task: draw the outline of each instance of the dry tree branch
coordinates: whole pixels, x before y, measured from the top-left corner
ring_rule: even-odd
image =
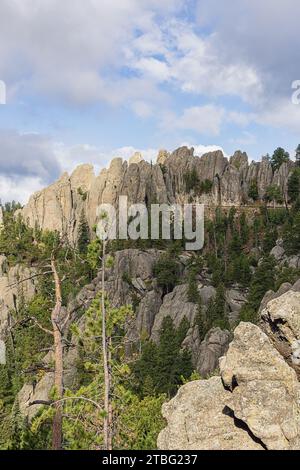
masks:
[[[96,407],[102,412],[103,410],[101,406],[95,401],[86,397],[80,396],[78,397],[65,397],[55,401],[37,400],[32,401],[34,402],[29,402],[28,406],[38,405],[41,404],[41,405],[54,406],[65,401],[72,400],[81,400],[86,401],[92,404]]]

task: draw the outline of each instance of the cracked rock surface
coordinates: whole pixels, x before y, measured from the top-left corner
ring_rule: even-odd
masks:
[[[213,449],[237,449],[300,450],[300,386],[296,372],[291,365],[291,356],[296,353],[295,341],[299,339],[299,321],[300,317],[299,294],[292,289],[279,297],[270,301],[262,312],[262,328],[250,323],[240,323],[235,330],[233,340],[226,355],[220,359],[220,376],[207,380],[191,382],[180,388],[176,397],[163,406],[163,414],[167,421],[167,427],[159,434],[158,445],[161,450],[190,449],[198,450]],[[280,344],[290,345],[290,354],[285,355]],[[277,329],[271,326],[276,319]]]

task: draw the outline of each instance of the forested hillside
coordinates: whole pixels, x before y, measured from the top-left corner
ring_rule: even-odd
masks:
[[[161,413],[162,404],[174,397],[180,386],[194,380],[208,378],[217,374],[219,358],[227,352],[234,330],[241,322],[260,323],[260,308],[270,291],[277,291],[285,283],[294,284],[300,277],[300,171],[279,149],[268,162],[273,175],[263,194],[260,181],[248,179],[248,200],[243,202],[243,195],[239,192],[239,204],[208,204],[205,223],[205,244],[201,252],[186,252],[184,240],[118,240],[104,243],[98,239],[85,205],[91,195],[82,190],[76,192],[78,198],[76,230],[71,233],[39,226],[36,220],[26,218],[31,205],[20,210],[20,205],[13,203],[4,205],[0,236],[0,336],[5,352],[5,363],[0,365],[0,412],[1,420],[0,449],[156,449],[159,432],[167,425]],[[173,189],[190,201],[196,201],[211,194],[218,187],[218,177],[199,179],[197,167],[185,171],[185,178],[174,180],[173,159],[180,158],[182,170],[186,156],[176,153],[166,157],[157,167],[162,173],[169,192],[172,179]],[[288,165],[290,169],[283,188],[274,181],[274,176]],[[239,153],[230,164],[237,175],[242,170],[237,164],[245,165],[245,157]],[[141,172],[146,162],[131,165]]]

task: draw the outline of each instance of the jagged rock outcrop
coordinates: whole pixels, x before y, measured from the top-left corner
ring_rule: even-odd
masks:
[[[137,153],[130,159],[128,163],[120,158],[116,158],[112,160],[108,169],[104,169],[96,176],[91,165],[81,165],[69,176],[66,172],[59,180],[43,190],[34,194],[21,212],[24,218],[32,226],[38,225],[42,229],[56,230],[67,235],[72,243],[76,243],[80,218],[83,212],[90,226],[91,232],[97,220],[97,207],[102,203],[109,203],[118,206],[118,199],[120,195],[128,196],[128,203],[181,203],[188,202],[192,199],[210,206],[222,205],[227,206],[239,206],[243,204],[252,203],[248,196],[249,187],[254,181],[257,185],[259,195],[262,199],[268,187],[272,184],[276,184],[282,189],[285,201],[287,198],[287,183],[289,175],[293,168],[293,162],[283,164],[274,174],[269,159],[264,157],[261,162],[252,162],[248,164],[247,154],[237,150],[228,162],[221,151],[210,152],[200,157],[194,156],[194,148],[181,147],[170,154],[166,151],[160,150],[156,164],[151,164],[143,159],[141,154]],[[209,180],[212,186],[210,192],[201,194],[197,192],[186,193],[186,175],[194,170],[200,183]]]
[[[144,250],[129,249],[115,252],[113,266],[105,270],[105,282],[107,293],[112,305],[119,306],[135,303],[135,313],[133,318],[128,321],[127,328],[128,344],[140,341],[141,336],[146,335],[154,341],[158,341],[163,319],[169,315],[177,328],[185,317],[191,325],[182,347],[189,349],[192,353],[193,366],[204,376],[217,369],[219,359],[227,350],[230,339],[230,334],[217,328],[210,331],[202,343],[199,338],[197,325],[195,323],[197,305],[188,301],[186,284],[178,285],[170,294],[163,296],[162,290],[157,286],[157,282],[153,274],[154,265],[161,255],[161,251],[154,249]],[[101,290],[101,280],[102,274],[101,269],[91,283],[83,287],[74,299],[70,300],[65,312],[70,318],[70,324],[75,322],[81,330],[85,327],[84,316],[78,315],[83,309],[87,310],[96,296]],[[20,407],[23,414],[31,419],[39,411],[39,406],[28,407],[28,402],[36,400],[44,400],[51,390],[53,379],[52,373],[47,371],[40,386],[25,384],[19,395]],[[71,342],[72,346],[65,348],[64,358],[65,380],[65,386],[72,388],[73,384],[76,379],[76,364],[78,356],[77,340],[75,336]],[[202,302],[204,312],[209,302],[216,294],[215,288],[199,282],[199,291]],[[47,369],[52,367],[53,359],[50,351],[42,361]],[[186,267],[188,256],[181,255],[179,261],[179,270],[183,273]],[[131,354],[130,345],[126,353]],[[24,404],[25,397],[27,405]]]
[[[272,249],[270,254],[276,259],[277,263],[281,266],[287,266],[291,268],[299,269],[300,267],[300,255],[294,254],[296,255],[288,255],[285,250],[283,240],[279,239],[276,244],[274,248]]]
[[[246,303],[247,299],[247,290],[236,287],[232,287],[232,288],[226,290],[226,292],[225,296],[229,311],[229,318],[231,322],[232,323],[233,323],[238,320],[240,311],[244,304]]]
[[[193,325],[197,311],[197,305],[188,301],[187,296],[187,285],[183,284],[175,287],[173,291],[169,294],[165,296],[161,307],[159,311],[155,317],[155,319],[151,334],[151,339],[154,341],[158,341],[160,332],[164,317],[170,316],[172,319],[175,327],[178,328],[180,324],[183,319],[187,319],[190,325]]]
[[[291,290],[278,297],[271,300],[261,312],[262,326],[264,330],[272,341],[275,347],[296,372],[300,379],[300,292]]]
[[[161,450],[234,450],[241,447],[246,450],[262,450],[262,446],[251,438],[246,430],[241,427],[236,426],[230,412],[225,409],[224,404],[231,393],[224,389],[222,382],[220,377],[214,377],[208,380],[196,381],[187,384],[179,389],[178,393],[174,399],[163,405],[162,415],[167,419],[168,425],[160,434],[158,438],[158,448]]]
[[[235,329],[234,336],[227,353],[220,361],[220,376],[206,381],[192,382],[181,388],[175,398],[163,406],[163,414],[168,424],[159,436],[158,445],[160,449],[223,449],[241,449],[300,450],[300,385],[295,371],[286,360],[285,354],[281,354],[278,342],[293,342],[299,332],[299,293],[291,290],[268,304],[262,315],[262,321],[269,336],[257,326],[249,323],[242,323]]]
[[[300,420],[299,411],[300,385],[294,371],[273,346],[270,340],[262,330],[253,324],[241,323],[234,332],[234,339],[229,348],[227,355],[220,362],[221,376],[225,387],[232,392],[226,404],[232,411],[235,417],[243,422],[253,434],[269,450],[300,449]]]
[[[38,385],[25,384],[22,388],[18,394],[17,398],[19,405],[20,413],[30,421],[34,418],[41,408],[42,405],[38,404],[30,405],[33,401],[49,401],[49,395],[54,383],[54,377],[53,373],[46,373],[42,378],[37,384]]]
[[[227,351],[231,339],[231,335],[229,331],[220,329],[219,327],[210,329],[201,343],[199,336],[199,331],[197,325],[190,329],[183,343],[183,346],[192,352],[192,361],[195,368],[203,378],[205,378],[218,369],[219,364],[219,360]]]
[[[143,162],[143,158],[141,153],[139,152],[135,152],[133,156],[129,159],[129,165],[133,164],[137,164],[141,162],[142,160]]]
[[[77,235],[79,221],[82,213],[87,213],[87,196],[90,191],[92,181],[94,177],[93,169],[91,165],[82,165],[75,170],[70,177],[67,173],[63,174],[59,180],[43,190],[32,195],[28,203],[21,212],[26,223],[33,227],[37,226],[45,230],[59,231],[59,233],[68,235],[69,240],[74,241]]]
[[[212,328],[206,335],[204,339],[199,348],[197,364],[197,369],[202,376],[205,377],[211,373],[217,370],[219,365],[219,358],[223,356],[227,351],[231,338],[230,332],[226,330],[222,330],[219,328]]]

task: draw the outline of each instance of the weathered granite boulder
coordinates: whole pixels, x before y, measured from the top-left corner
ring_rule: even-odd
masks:
[[[234,450],[240,448],[247,450],[263,450],[262,445],[252,439],[247,430],[235,425],[234,419],[224,405],[230,393],[224,388],[220,377],[214,377],[208,380],[196,381],[187,384],[180,388],[175,398],[163,405],[162,414],[166,418],[168,425],[159,435],[158,440],[158,448],[161,450]]]
[[[207,377],[211,373],[217,370],[219,365],[219,359],[226,353],[231,339],[231,335],[229,331],[221,329],[217,327],[210,330],[206,335],[204,339],[199,348],[195,351],[197,355],[196,364],[196,368],[202,377]]]
[[[163,414],[167,421],[167,427],[159,434],[158,447],[164,450],[173,449],[220,449],[225,450],[229,449],[244,450],[249,449],[300,450],[300,386],[294,367],[298,365],[300,357],[298,345],[299,331],[299,292],[290,291],[269,302],[262,315],[266,333],[257,326],[249,323],[241,323],[235,330],[233,340],[226,355],[220,359],[220,368],[221,378],[217,377],[209,380],[192,382],[180,388],[175,398],[163,406]],[[281,342],[289,345],[289,355],[277,345]]]
[[[140,335],[141,334],[145,333],[150,336],[152,330],[156,315],[157,315],[162,304],[161,292],[155,290],[151,290],[143,297],[140,303],[135,321],[136,327]]]
[[[52,372],[45,374],[36,386],[28,384],[25,384],[19,392],[17,397],[19,405],[20,412],[22,416],[28,418],[29,421],[33,419],[39,411],[43,405],[39,404],[31,405],[29,404],[33,402],[39,400],[45,401],[49,401],[50,392],[53,386],[54,380],[54,376]]]
[[[274,257],[277,261],[281,261],[284,257],[285,253],[285,251],[283,247],[279,245],[277,245],[271,250],[270,254],[271,256],[275,256]]]
[[[229,310],[229,319],[233,322],[237,320],[239,316],[240,311],[243,305],[246,303],[247,299],[247,293],[239,288],[235,288],[227,289],[225,294],[226,302],[228,306]]]
[[[188,301],[187,294],[187,284],[181,284],[183,285],[176,286],[174,290],[169,294],[164,297],[163,302],[155,318],[151,334],[151,339],[154,341],[158,341],[160,332],[164,318],[168,316],[172,318],[175,327],[178,328],[180,324],[183,319],[187,319],[190,325],[194,323],[197,312],[197,305]]]
[[[226,356],[220,360],[221,375],[225,388],[232,392],[225,402],[226,406],[231,410],[236,418],[243,422],[254,436],[269,450],[285,450],[300,449],[300,386],[295,371],[288,365],[280,354],[273,346],[266,334],[257,326],[247,323],[241,323],[234,332],[234,339],[230,346]]]
[[[293,286],[289,283],[285,283],[283,284],[282,284],[277,292],[272,291],[274,290],[267,291],[262,300],[259,309],[259,314],[260,314],[270,301],[279,297],[292,289]]]
[[[262,327],[263,329],[272,341],[275,347],[286,360],[295,370],[300,378],[300,307],[300,292],[295,292],[294,290],[290,290],[282,295],[271,300],[261,312]]]

